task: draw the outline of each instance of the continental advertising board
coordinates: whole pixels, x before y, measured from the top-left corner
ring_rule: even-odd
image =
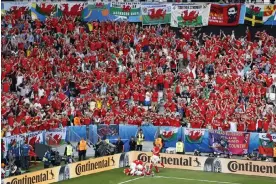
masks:
[[[125,167],[129,165],[128,154],[130,153],[122,153],[124,154],[119,154],[92,159],[74,163],[70,165],[70,177],[73,178],[82,176],[90,174],[96,173],[113,169],[121,167]]]
[[[67,165],[55,167],[34,172],[24,174],[17,176],[6,178],[1,182],[4,184],[47,184],[61,181],[82,176],[124,167],[128,166],[130,162],[138,159],[149,163],[152,155],[152,153],[148,152],[131,152],[127,153],[119,154],[97,158],[74,163]],[[271,177],[276,177],[276,163],[268,162],[253,161],[229,159],[208,157],[201,157],[189,155],[169,154],[161,154],[161,160],[167,168],[184,169],[200,171],[224,173],[251,175]]]
[[[34,172],[24,174],[12,177],[7,178],[3,180],[2,179],[2,183],[7,184],[45,184],[57,182],[63,180],[63,177],[60,176],[60,166],[56,167],[55,167],[47,169],[41,170]]]
[[[90,174],[96,173],[113,169],[121,167],[125,167],[129,165],[129,153],[124,153],[92,159],[87,160],[73,163],[68,165],[60,166],[28,173],[17,176],[5,178],[2,182],[2,184],[46,184],[53,183]]]
[[[227,159],[223,158],[205,157],[201,157],[189,155],[169,154],[161,154],[161,160],[167,168],[185,169],[192,170],[211,172],[226,173],[236,174],[251,175],[271,177],[276,177],[276,163],[271,162],[251,161],[245,160]],[[148,152],[133,152],[130,156],[130,161],[138,159],[149,163],[152,153]]]

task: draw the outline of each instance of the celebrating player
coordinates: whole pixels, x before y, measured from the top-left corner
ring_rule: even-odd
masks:
[[[148,171],[145,166],[147,164],[145,163],[144,163],[140,160],[136,160],[134,161],[130,164],[130,168],[126,168],[124,171],[124,172],[126,175],[135,176],[148,176],[152,174],[151,170]]]
[[[159,169],[157,165],[159,162],[163,168],[165,167],[163,163],[161,162],[160,157],[160,146],[155,144],[154,142],[153,146],[154,144],[154,147],[152,151],[153,155],[152,154],[151,161],[150,169],[151,171],[153,166],[154,166],[156,170],[157,174],[159,171]]]

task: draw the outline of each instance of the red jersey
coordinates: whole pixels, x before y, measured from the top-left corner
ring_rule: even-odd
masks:
[[[137,165],[143,165],[143,161],[139,160],[136,160],[132,162],[135,163]]]
[[[155,146],[152,151],[153,153],[153,155],[158,156],[159,156],[160,152],[160,148],[157,146]]]

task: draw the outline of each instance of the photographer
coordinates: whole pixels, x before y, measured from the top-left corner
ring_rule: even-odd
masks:
[[[47,150],[44,155],[43,159],[44,165],[44,169],[47,168],[49,168],[51,164],[52,159],[50,150]]]

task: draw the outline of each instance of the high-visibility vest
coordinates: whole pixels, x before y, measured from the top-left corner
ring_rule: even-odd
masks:
[[[138,134],[137,143],[137,145],[142,145],[143,144],[144,136],[143,134]]]
[[[176,145],[176,152],[183,152],[184,150],[184,146],[183,142],[177,142]]]
[[[67,156],[71,156],[73,152],[73,149],[71,145],[67,145],[66,150],[66,154]]]
[[[276,147],[274,147],[273,150],[273,156],[276,157]]]
[[[155,144],[160,146],[160,147],[164,146],[162,144],[162,139],[160,138],[158,138],[155,140]]]
[[[82,151],[88,149],[86,148],[87,144],[85,140],[81,141],[80,142],[79,147],[79,151]]]
[[[74,125],[76,126],[80,126],[81,125],[80,118],[79,117],[75,117],[74,120]]]
[[[106,143],[109,143],[109,139],[105,139]]]

